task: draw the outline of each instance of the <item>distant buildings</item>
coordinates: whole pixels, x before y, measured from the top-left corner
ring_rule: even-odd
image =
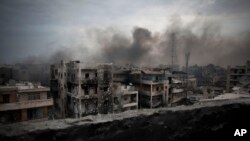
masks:
[[[226,74],[226,70],[223,68],[219,66],[216,66],[212,64],[208,64],[210,65],[202,66],[194,65],[189,67],[188,72],[188,74],[192,75],[196,78],[198,87],[203,86],[217,86],[225,88],[225,84],[226,78],[225,79]]]
[[[248,61],[247,60],[246,65],[242,66],[236,66],[234,67],[228,66],[227,71],[227,75],[226,88],[227,92],[230,92],[233,87],[236,86],[248,87],[250,84],[250,61]]]
[[[48,93],[50,89],[42,86],[38,84],[27,83],[16,83],[12,82],[12,84],[3,86],[0,86],[0,122],[3,123],[10,123],[24,121],[42,119],[44,120],[49,118],[48,117],[53,105],[53,101],[51,97],[50,97]]]
[[[21,81],[38,82],[42,84],[42,85],[49,86],[49,65],[47,64],[16,64],[12,65],[0,65],[0,85],[4,85],[4,84],[8,83],[8,81],[12,79],[12,80]]]

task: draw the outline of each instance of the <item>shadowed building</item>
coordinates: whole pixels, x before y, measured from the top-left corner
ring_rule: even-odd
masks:
[[[48,119],[48,116],[51,109],[53,105],[53,100],[49,95],[48,93],[50,89],[46,87],[44,87],[38,84],[26,83],[19,83],[9,86],[1,86],[0,89],[0,122],[5,123],[9,123],[23,121],[42,119],[44,120]]]
[[[250,76],[250,61],[248,61],[247,60],[246,65],[242,66],[236,66],[234,67],[228,66],[227,71],[227,77],[226,88],[227,92],[230,92],[231,90],[234,86],[238,86],[240,85],[244,87],[247,87],[247,85],[250,85],[249,82],[250,84],[249,80]]]

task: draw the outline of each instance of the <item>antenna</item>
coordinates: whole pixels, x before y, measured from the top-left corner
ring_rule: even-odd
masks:
[[[186,65],[185,63],[186,67],[186,71],[188,77],[188,68],[190,55],[190,51],[187,49],[186,48],[185,55],[185,61]]]
[[[175,58],[175,51],[176,53],[175,49],[176,51],[175,44],[175,40],[176,36],[175,38],[176,34],[175,36],[176,33],[175,32],[171,33],[170,37],[171,35],[171,69],[173,72],[174,68],[174,58],[175,60],[174,56]]]

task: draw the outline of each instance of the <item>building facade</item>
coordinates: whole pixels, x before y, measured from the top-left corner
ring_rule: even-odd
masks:
[[[129,110],[133,110],[138,109],[138,92],[139,91],[135,90],[134,86],[126,85],[118,83],[116,83],[113,85],[114,99],[114,109],[113,107],[114,112],[121,112]]]
[[[0,122],[3,123],[8,123],[24,121],[33,120],[44,120],[48,119],[48,117],[52,108],[53,104],[53,100],[48,93],[50,89],[37,84],[27,83],[16,83],[15,85],[7,86],[1,86],[0,89]]]
[[[136,88],[139,92],[139,104],[141,108],[155,108],[163,106],[166,106],[168,103],[169,87],[167,78],[165,76],[164,72],[160,71],[144,70],[140,71],[137,71],[131,72],[130,77],[130,82],[134,84]]]
[[[113,102],[112,87],[113,79],[112,68],[112,64],[98,64],[82,63],[79,61],[74,61],[66,62],[62,61],[60,64],[56,64],[51,66],[51,91],[53,96],[55,100],[55,112],[58,118],[67,117],[65,116],[76,117],[80,117],[85,115],[101,113],[111,113],[113,109]]]
[[[185,72],[179,71],[173,71],[169,80],[170,86],[171,86],[169,94],[169,102],[171,106],[174,106],[182,104],[183,100],[185,100],[187,96],[187,91],[188,83],[187,74]]]
[[[249,81],[248,81],[244,82],[245,80],[243,79],[247,79],[249,80],[250,76],[250,61],[248,61],[247,60],[246,65],[242,66],[237,66],[233,67],[229,66],[227,68],[227,75],[226,88],[227,92],[230,92],[231,90],[234,86],[238,86],[240,85],[244,87],[244,85],[249,85]]]

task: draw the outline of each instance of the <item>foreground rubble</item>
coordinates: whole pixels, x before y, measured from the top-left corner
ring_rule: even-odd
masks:
[[[38,122],[28,122],[5,125],[0,125],[0,140],[69,140],[183,140],[198,139],[201,137],[206,137],[206,139],[217,139],[214,137],[227,137],[228,135],[232,136],[236,128],[245,128],[250,127],[249,124],[250,114],[250,99],[235,99],[237,100],[223,101],[220,103],[212,103],[198,104],[190,106],[181,106],[170,108],[149,109],[129,111],[117,114],[101,115],[83,117],[79,119],[67,119]]]

